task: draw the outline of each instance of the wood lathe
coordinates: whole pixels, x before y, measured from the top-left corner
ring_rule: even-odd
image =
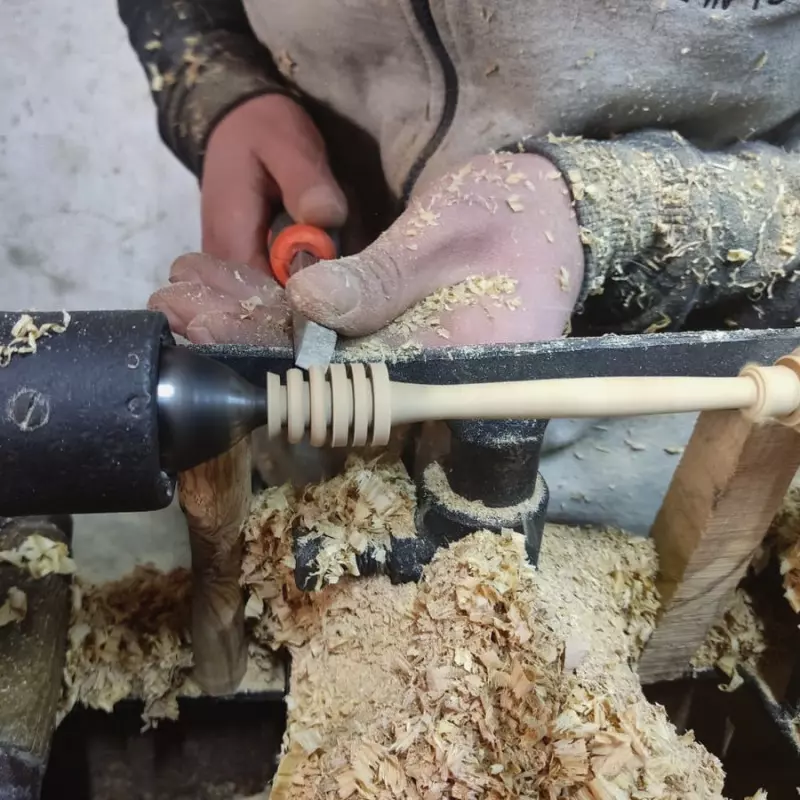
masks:
[[[722,433],[747,444],[750,429],[739,431],[733,420],[779,418],[788,424],[800,401],[796,361],[747,370],[747,364],[772,365],[800,347],[800,329],[615,336],[534,343],[401,352],[383,366],[347,363],[346,349],[339,352],[329,373],[296,371],[291,347],[176,346],[163,315],[142,311],[0,314],[0,516],[144,510],[165,507],[177,491],[189,525],[193,565],[192,639],[197,680],[209,694],[227,694],[238,686],[247,658],[240,579],[241,525],[250,502],[248,432],[262,425],[274,436],[344,446],[385,442],[393,425],[446,419],[451,435],[449,453],[417,473],[416,538],[395,541],[386,564],[366,559],[358,564],[362,574],[384,570],[396,581],[415,580],[439,547],[478,530],[515,529],[525,534],[529,559],[535,562],[548,502],[547,486],[539,471],[539,451],[548,418],[731,409]],[[35,766],[25,796],[33,797],[47,761],[47,744],[55,722],[55,704],[40,709],[41,690],[30,696],[31,736],[22,741],[15,721],[0,721],[0,773],[11,773],[20,759]],[[30,643],[28,672],[37,673],[55,663],[67,630],[62,623],[45,636],[18,630]],[[65,619],[67,579],[57,575],[43,592],[37,619]],[[303,589],[316,587],[315,551],[295,537],[295,581]],[[708,490],[708,508],[719,507],[720,485],[732,498],[745,490],[725,473]],[[68,519],[40,519],[33,523],[52,539],[69,541]],[[18,671],[10,657],[9,691],[19,692]],[[776,481],[773,493],[780,501],[784,484]],[[772,504],[762,512],[768,524]]]
[[[0,516],[155,510],[166,506],[173,498],[176,475],[229,450],[257,427],[266,426],[271,439],[286,436],[291,444],[307,439],[313,446],[384,446],[393,426],[439,419],[454,422],[454,429],[468,431],[471,422],[492,420],[518,435],[524,429],[540,440],[544,421],[553,418],[625,416],[736,408],[761,421],[780,419],[792,425],[800,400],[797,360],[787,354],[796,346],[794,331],[750,336],[768,362],[784,356],[776,366],[751,366],[722,359],[716,369],[704,358],[706,376],[688,359],[686,375],[677,375],[652,354],[650,345],[629,376],[620,375],[619,353],[611,351],[594,365],[595,376],[584,378],[585,368],[562,369],[570,375],[553,377],[548,364],[556,351],[535,356],[538,345],[447,349],[444,356],[429,352],[392,364],[339,363],[306,373],[290,367],[291,358],[279,348],[203,348],[175,346],[162,314],[138,311],[98,311],[67,314],[68,323],[57,327],[62,314],[28,316],[29,328],[18,337],[20,313],[0,313],[0,343],[12,342],[0,374],[0,472],[5,477],[0,492]],[[686,338],[686,347],[724,349],[724,339],[700,333],[695,343]],[[504,373],[504,357],[519,362],[511,375]],[[624,337],[606,337],[595,341],[600,355],[604,340]],[[521,437],[504,435],[510,447]],[[625,337],[632,342],[653,337]]]

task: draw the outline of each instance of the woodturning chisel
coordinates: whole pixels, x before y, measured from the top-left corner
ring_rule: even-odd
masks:
[[[271,227],[268,242],[270,265],[275,278],[284,287],[291,276],[318,261],[336,258],[338,249],[334,240],[326,231],[311,225],[295,223],[287,213],[283,212],[276,217]],[[306,370],[313,366],[328,367],[335,350],[337,339],[336,332],[307,319],[301,314],[293,312],[292,321],[295,365]]]

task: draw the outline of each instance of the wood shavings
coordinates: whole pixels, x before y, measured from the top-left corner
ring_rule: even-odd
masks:
[[[525,207],[519,196],[515,194],[510,196],[506,199],[506,203],[512,212],[517,213],[522,212]]]
[[[671,455],[681,455],[685,450],[685,446],[667,446],[663,448],[663,449],[666,454]]]
[[[306,532],[300,541],[317,540],[323,545],[317,558],[318,574],[323,584],[336,583],[344,574],[359,575],[356,557],[368,552],[379,562],[384,561],[391,548],[391,537],[404,538],[415,536],[413,521],[416,504],[416,493],[402,464],[396,463],[379,466],[377,462],[366,464],[361,458],[353,456],[348,459],[344,472],[324,484],[307,486],[297,502],[295,519],[298,526]]]
[[[13,586],[8,589],[6,599],[0,607],[0,627],[2,627],[22,621],[26,616],[28,607],[27,600],[27,595],[17,587]]]
[[[145,44],[145,50],[149,51],[153,51],[161,49],[162,44],[158,39],[154,39],[149,41]]]
[[[69,575],[76,571],[75,563],[69,556],[68,546],[64,543],[54,541],[39,534],[31,534],[18,547],[8,550],[0,551],[0,563],[6,563],[28,571],[32,577],[38,579],[51,574]]]
[[[562,266],[559,269],[558,278],[559,286],[561,291],[565,292],[569,291],[570,285],[570,277],[569,273],[566,268]]]
[[[37,353],[39,339],[50,337],[55,334],[61,334],[66,331],[70,323],[70,314],[64,310],[61,323],[49,322],[37,325],[32,317],[28,314],[22,314],[12,328],[11,333],[12,340],[6,344],[0,345],[0,368],[8,366],[14,355],[25,355]]]
[[[178,719],[178,697],[200,695],[200,688],[191,678],[192,658],[189,631],[191,592],[191,574],[183,568],[164,573],[149,565],[138,567],[129,575],[117,581],[97,585],[75,579],[72,588],[72,606],[60,713],[60,720],[77,704],[111,712],[118,701],[128,698],[141,700],[145,704],[142,716],[145,729],[156,726],[161,719]],[[282,682],[275,664],[265,649],[251,643],[247,671],[240,687],[240,691],[260,691],[275,688],[276,678]]]
[[[744,590],[738,588],[722,618],[709,632],[704,643],[691,660],[691,664],[694,669],[717,667],[729,678],[729,683],[719,686],[725,691],[733,691],[743,684],[743,680],[738,671],[739,666],[756,668],[761,655],[766,651],[766,641],[764,627],[753,609],[751,599]]]
[[[393,585],[384,577],[340,580],[309,597],[296,589],[291,571],[292,493],[285,487],[269,490],[257,501],[246,527],[245,586],[264,600],[265,614],[253,633],[272,647],[288,644],[293,660],[284,753],[270,796],[273,800],[312,800],[357,797],[426,799],[430,798],[629,797],[635,789],[637,799],[719,798],[723,780],[717,760],[687,737],[679,737],[662,710],[647,703],[630,665],[652,629],[659,605],[654,583],[656,560],[652,542],[615,533],[547,526],[538,571],[525,562],[523,537],[514,533],[476,533],[438,552],[420,584]]]
[[[177,695],[188,680],[192,662],[188,631],[191,580],[189,572],[181,569],[164,574],[149,566],[138,566],[131,575],[112,583],[93,585],[77,580],[73,583],[73,598],[61,714],[62,718],[76,703],[110,712],[120,700],[130,697],[142,698],[145,705],[142,717],[146,727],[155,726],[159,719],[177,719]]]
[[[635,452],[640,452],[647,450],[646,445],[635,441],[628,438],[624,440],[625,445],[630,449]]]

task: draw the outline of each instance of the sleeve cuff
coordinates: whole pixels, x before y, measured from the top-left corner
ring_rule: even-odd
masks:
[[[291,95],[289,88],[275,81],[246,54],[238,55],[217,47],[191,58],[185,58],[178,75],[151,75],[151,87],[159,109],[159,127],[162,138],[177,156],[199,179],[202,175],[203,160],[209,138],[217,124],[236,107],[255,97],[268,94],[280,94]]]

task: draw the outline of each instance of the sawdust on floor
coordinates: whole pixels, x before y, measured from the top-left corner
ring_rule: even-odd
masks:
[[[539,572],[526,565],[521,535],[477,533],[438,553],[419,585],[393,586],[387,578],[344,579],[311,596],[297,591],[292,575],[291,528],[294,515],[291,492],[272,489],[258,500],[246,528],[245,585],[263,601],[264,613],[253,628],[257,640],[271,646],[289,645],[293,662],[284,753],[272,790],[271,798],[346,798],[352,796],[426,798],[574,797],[583,800],[721,797],[722,775],[718,761],[688,736],[679,737],[662,710],[646,702],[632,665],[654,623],[658,604],[654,584],[656,558],[652,543],[613,532],[590,532],[551,526],[545,535]]]

